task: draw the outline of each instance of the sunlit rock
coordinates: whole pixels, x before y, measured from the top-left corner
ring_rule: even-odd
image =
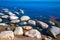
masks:
[[[11,23],[16,23],[20,22],[20,20],[11,20]]]
[[[55,25],[55,23],[51,21],[49,21],[50,24]]]
[[[32,26],[22,26],[24,30],[31,30],[32,28]]]
[[[30,20],[29,19],[28,24],[35,25],[36,25],[36,22],[34,20]]]
[[[16,35],[23,35],[23,31],[22,27],[16,27],[14,33]]]
[[[2,19],[0,17],[0,22],[2,22]]]
[[[3,15],[5,16],[1,16],[1,18],[8,18],[10,16],[7,15]]]
[[[0,33],[0,40],[14,40],[14,35],[12,31],[4,31]]]
[[[27,21],[31,18],[28,16],[22,16],[21,19],[21,21]]]
[[[17,20],[19,18],[16,16],[10,16],[10,20]]]
[[[37,21],[37,22],[40,26],[40,27],[44,28],[42,29],[48,28],[48,24],[45,23],[41,21]]]
[[[25,35],[33,38],[35,37],[36,38],[41,38],[41,34],[38,30],[34,29],[30,30],[26,32],[25,31]]]

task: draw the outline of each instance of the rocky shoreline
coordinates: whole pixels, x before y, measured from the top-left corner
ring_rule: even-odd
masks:
[[[60,28],[59,27],[60,27],[60,22],[56,21],[54,17],[50,17],[50,19],[48,20],[48,23],[45,22],[41,20],[38,20],[38,19],[31,19],[31,17],[27,16],[26,15],[23,15],[24,14],[24,11],[22,9],[19,9],[18,12],[16,12],[19,15],[19,14],[22,14],[23,16],[19,17],[18,16],[17,17],[16,14],[10,11],[9,11],[9,9],[6,8],[2,9],[1,13],[0,13],[0,40],[55,40],[55,39],[57,40],[59,37],[56,36],[60,34]],[[5,15],[4,13],[7,13],[7,15]],[[3,20],[3,19],[5,19]],[[50,23],[48,24],[48,23]],[[5,21],[6,20],[6,21]],[[35,27],[35,28],[34,27]],[[54,39],[53,39],[54,38]]]

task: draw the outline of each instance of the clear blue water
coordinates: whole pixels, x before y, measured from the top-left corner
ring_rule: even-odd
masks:
[[[24,10],[26,15],[33,16],[42,16],[40,15],[45,16],[58,16],[59,18],[60,14],[60,2],[0,2],[0,9],[4,7],[9,8],[10,11],[15,10],[13,11],[16,11],[20,8]],[[16,9],[14,9],[14,8],[15,8]]]

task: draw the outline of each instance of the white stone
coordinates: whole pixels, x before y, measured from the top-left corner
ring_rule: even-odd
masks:
[[[16,35],[23,35],[23,31],[22,27],[16,27],[14,33]]]
[[[2,19],[0,17],[0,22],[2,22]]]
[[[16,16],[10,16],[10,20],[15,20],[19,18]]]
[[[21,19],[21,21],[27,21],[31,18],[28,16],[22,16]]]
[[[26,32],[25,33],[26,36],[32,37],[41,38],[41,34],[38,30],[34,29],[30,30]]]
[[[1,13],[0,14],[2,16],[5,14]]]
[[[34,20],[30,20],[29,19],[28,24],[35,25],[36,25],[36,22]]]
[[[7,13],[11,16],[15,16],[16,15],[11,12],[9,12]]]
[[[8,12],[10,11],[6,8],[2,9],[4,12]]]
[[[39,26],[43,28],[45,28],[43,29],[48,28],[48,24],[45,23],[41,21],[36,22],[41,25]]]
[[[5,26],[7,24],[3,23],[0,23],[0,26]]]
[[[13,40],[14,38],[14,33],[11,31],[4,31],[0,33],[0,40]]]
[[[16,23],[20,22],[20,20],[11,20],[11,23]]]
[[[55,25],[55,23],[51,21],[49,21],[50,24]]]
[[[8,18],[10,16],[7,15],[5,15],[0,17],[4,18]]]

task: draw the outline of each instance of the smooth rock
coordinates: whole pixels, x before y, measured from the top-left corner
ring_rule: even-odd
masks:
[[[34,20],[30,20],[29,19],[28,24],[35,25],[36,25],[36,22]]]
[[[51,21],[49,21],[50,24],[55,25],[55,23]]]
[[[0,23],[0,26],[5,26],[7,24],[3,23]]]
[[[0,12],[0,16],[3,16],[5,14],[1,13]]]
[[[28,16],[22,16],[21,19],[21,21],[27,21],[31,18]]]
[[[24,14],[24,11],[21,9],[17,10],[20,12],[18,13]]]
[[[34,29],[30,30],[26,32],[25,31],[25,35],[33,38],[35,37],[36,38],[41,38],[41,34],[38,30]]]
[[[7,15],[5,15],[0,17],[4,18],[8,18],[10,16]]]
[[[52,26],[52,28],[48,31],[47,32],[49,35],[55,38],[57,38],[56,35],[60,34],[60,28],[56,27],[57,26]]]
[[[26,22],[21,22],[20,25],[26,25],[28,23]]]
[[[22,26],[24,30],[31,30],[33,28],[30,26]]]
[[[14,33],[16,35],[23,35],[23,31],[22,27],[16,27]]]
[[[0,17],[0,22],[2,22],[2,19]]]
[[[41,21],[37,21],[37,22],[40,26],[41,27],[44,29],[48,28],[48,24],[45,23]]]
[[[19,18],[16,16],[10,16],[10,20],[17,20]]]
[[[16,23],[20,22],[20,20],[11,20],[11,23]]]
[[[7,13],[11,16],[17,16],[11,12],[9,12]]]
[[[8,12],[10,11],[6,8],[2,9],[4,12]]]
[[[14,35],[12,31],[4,31],[0,33],[0,40],[14,40]]]

